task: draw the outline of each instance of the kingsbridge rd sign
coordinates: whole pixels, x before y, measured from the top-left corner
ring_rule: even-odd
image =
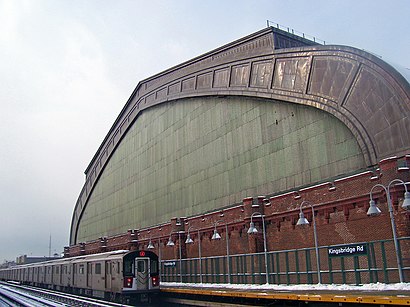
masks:
[[[333,246],[328,248],[328,256],[331,257],[339,257],[354,256],[367,255],[367,244],[363,243],[358,243],[360,244],[353,244],[345,245]]]

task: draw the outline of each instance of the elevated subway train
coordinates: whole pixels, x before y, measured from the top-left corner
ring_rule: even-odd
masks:
[[[153,296],[159,292],[159,269],[158,256],[154,253],[150,251],[132,251],[123,250],[97,254],[87,255],[70,258],[64,258],[56,260],[23,265],[19,265],[5,269],[0,269],[0,280],[7,281],[14,281],[30,285],[78,294],[85,295],[123,302],[131,301],[148,302],[152,300]]]

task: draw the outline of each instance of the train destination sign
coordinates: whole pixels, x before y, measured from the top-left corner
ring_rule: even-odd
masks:
[[[360,243],[358,244],[341,245],[337,246],[329,247],[328,250],[328,256],[331,257],[339,257],[354,256],[367,255],[367,244]]]

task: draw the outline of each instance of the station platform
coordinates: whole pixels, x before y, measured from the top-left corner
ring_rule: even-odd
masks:
[[[255,301],[255,305],[263,305],[274,302],[281,303],[286,306],[298,305],[303,302],[312,306],[317,305],[353,306],[359,304],[363,305],[396,306],[410,306],[410,290],[405,287],[402,289],[379,289],[371,290],[364,288],[363,290],[357,289],[349,289],[349,287],[337,289],[321,289],[312,285],[311,289],[301,289],[289,287],[267,288],[266,289],[254,287],[252,285],[239,287],[228,285],[217,285],[207,286],[207,284],[195,285],[190,284],[166,283],[161,288],[161,292],[171,297],[199,300],[208,300],[226,302],[241,302],[244,304]]]

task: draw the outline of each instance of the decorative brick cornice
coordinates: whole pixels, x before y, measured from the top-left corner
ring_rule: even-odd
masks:
[[[170,235],[176,236],[179,232],[183,246],[183,253],[189,258],[189,250],[185,246],[186,233],[190,230],[190,235],[197,240],[199,230],[201,240],[211,240],[215,224],[222,234],[226,231],[224,226],[228,227],[229,239],[237,240],[246,235],[252,213],[258,212],[263,214],[268,231],[276,236],[286,235],[281,233],[281,228],[296,230],[296,225],[301,203],[307,199],[313,206],[316,218],[326,225],[332,224],[332,216],[340,213],[343,220],[348,224],[353,219],[357,219],[357,212],[362,212],[363,218],[363,223],[367,223],[365,212],[369,206],[369,192],[375,184],[386,184],[397,177],[407,183],[410,179],[410,171],[404,172],[399,170],[397,164],[408,156],[389,159],[389,163],[397,166],[384,169],[383,176],[373,180],[370,171],[332,181],[331,191],[328,183],[319,184],[299,190],[300,198],[295,199],[293,192],[285,193],[271,197],[267,203],[265,196],[248,197],[243,199],[243,203],[202,215],[189,217],[173,218],[170,222],[148,228],[129,230],[123,234],[111,237],[103,237],[98,240],[74,245],[65,248],[64,252],[66,257],[119,249],[145,249],[151,239],[158,249],[158,242],[163,249]],[[406,236],[410,235],[409,231],[410,213],[402,210],[399,205],[403,198],[404,186],[393,186],[390,192],[393,200],[393,204],[398,217],[397,223],[399,232]],[[386,202],[385,190],[381,189],[373,191],[373,199],[382,204]],[[303,210],[307,218],[311,221],[312,217],[311,209],[304,205]],[[247,239],[250,249],[257,247],[255,239]],[[171,255],[169,247],[163,256],[163,258],[175,256],[175,249]],[[238,244],[244,248],[243,244],[232,240],[232,244]],[[255,223],[260,223],[259,219],[255,217]]]

